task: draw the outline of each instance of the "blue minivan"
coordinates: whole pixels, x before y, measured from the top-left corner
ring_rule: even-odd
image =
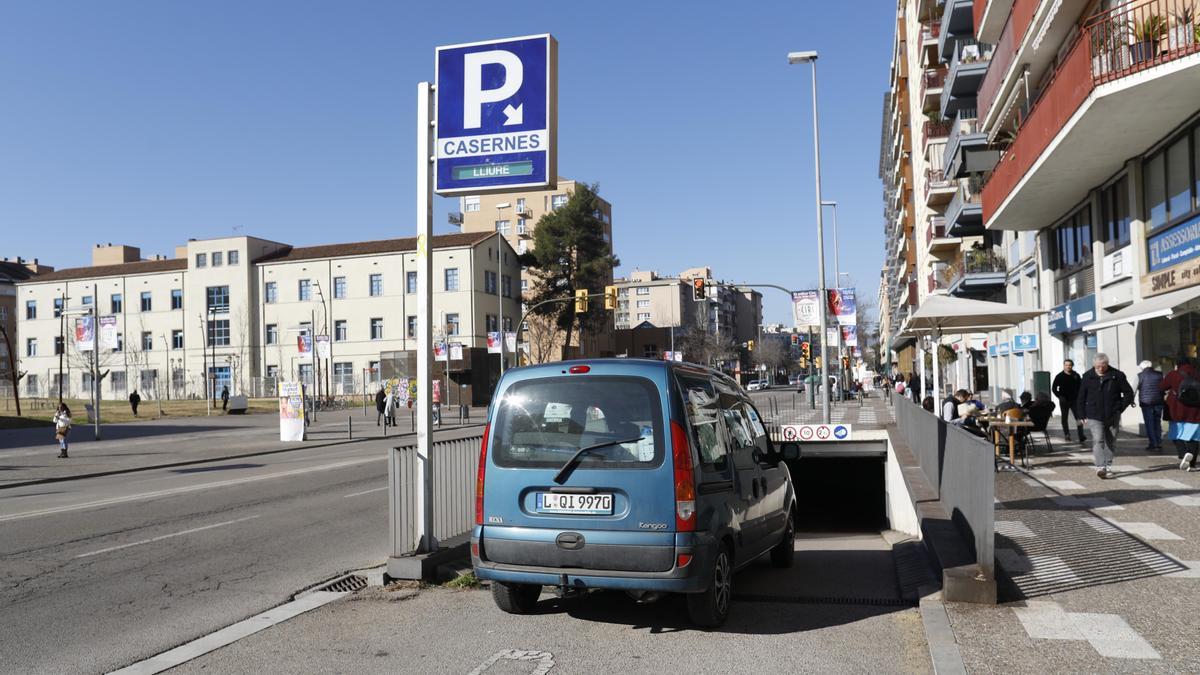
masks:
[[[795,496],[788,468],[769,438],[760,414],[734,379],[697,365],[640,359],[595,359],[531,366],[507,371],[499,382],[484,434],[478,468],[471,554],[477,578],[490,580],[495,603],[506,613],[528,613],[546,585],[566,595],[593,589],[619,589],[647,601],[668,592],[685,593],[692,622],[705,627],[721,625],[729,613],[734,572],[768,552],[774,566],[790,567],[794,554]]]

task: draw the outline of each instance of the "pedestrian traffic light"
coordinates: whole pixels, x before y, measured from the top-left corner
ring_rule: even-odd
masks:
[[[614,285],[605,286],[604,299],[604,306],[605,310],[614,310],[617,308],[618,296],[617,287]]]
[[[584,289],[577,289],[575,292],[575,313],[580,314],[588,312],[588,290]]]
[[[706,283],[705,279],[701,277],[697,277],[692,280],[693,290],[693,301],[701,301],[706,300],[707,296],[706,291]]]
[[[807,359],[811,358],[811,348],[809,342],[805,341],[800,343],[800,351],[802,358]]]
[[[797,335],[792,335],[790,339],[792,347],[793,346],[794,347],[799,345],[799,336]]]

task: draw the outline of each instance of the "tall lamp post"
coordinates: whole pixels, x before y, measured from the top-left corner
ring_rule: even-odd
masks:
[[[497,326],[500,336],[500,374],[505,373],[505,358],[506,334],[503,321],[503,296],[502,289],[503,267],[503,242],[506,238],[500,227],[501,221],[501,209],[511,208],[511,203],[505,202],[496,204],[497,214],[496,226],[497,236],[497,264],[496,291],[498,302],[498,315]]]
[[[816,205],[816,222],[819,288],[819,300],[823,309],[818,312],[820,333],[822,340],[820,373],[821,377],[822,405],[822,422],[827,424],[831,417],[828,377],[828,360],[825,348],[827,337],[827,320],[826,316],[827,292],[825,276],[825,266],[823,240],[823,215],[821,185],[821,172],[819,142],[818,100],[817,89],[816,64],[818,56],[817,51],[803,51],[788,53],[788,64],[812,63],[812,91]]]
[[[838,202],[834,200],[821,200],[822,207],[832,207],[833,217],[834,251],[835,278],[833,288],[841,289],[840,257],[839,250],[839,235],[837,215],[837,208]],[[838,361],[837,370],[839,377],[838,387],[840,401],[842,389],[846,386],[846,373],[842,363],[843,350],[841,325],[836,315],[834,319],[835,329],[835,347]]]
[[[317,296],[323,307],[325,336],[328,340],[329,350],[329,361],[323,371],[325,379],[325,393],[327,397],[332,397],[332,389],[330,375],[330,370],[332,366],[332,347],[333,335],[330,334],[331,326],[330,322],[329,309],[323,294],[319,280],[314,280],[314,284]],[[313,344],[314,352],[314,356],[319,356],[316,352],[316,333],[314,332]],[[318,393],[320,388],[318,385]]]

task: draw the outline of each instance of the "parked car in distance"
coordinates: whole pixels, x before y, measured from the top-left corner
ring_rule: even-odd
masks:
[[[756,408],[735,381],[723,374],[696,365],[639,359],[598,359],[538,365],[505,371],[484,432],[479,462],[471,554],[476,577],[491,581],[493,597],[500,610],[518,615],[532,611],[544,586],[554,587],[560,595],[579,594],[591,589],[619,589],[644,602],[668,593],[685,593],[692,622],[702,626],[719,626],[729,614],[734,572],[768,553],[775,566],[790,567],[794,556],[795,494],[785,459],[798,459],[797,446],[788,446],[788,458],[772,445]]]
[[[764,382],[761,380],[752,380],[747,383],[746,391],[758,391],[764,389]]]

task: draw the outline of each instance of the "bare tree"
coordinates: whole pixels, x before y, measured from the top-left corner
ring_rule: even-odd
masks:
[[[758,342],[755,349],[751,354],[751,360],[755,366],[766,366],[767,370],[771,372],[783,366],[788,361],[788,352],[782,341],[775,339],[765,339]]]
[[[527,328],[524,332],[524,342],[529,348],[529,362],[538,364],[558,360],[559,348],[561,341],[561,334],[554,322],[554,318],[549,318],[530,314],[525,321]]]
[[[738,346],[729,337],[714,335],[707,330],[706,322],[707,318],[704,313],[698,311],[694,324],[687,327],[682,333],[676,336],[676,348],[683,352],[685,360],[694,363],[713,366],[722,361],[738,358],[739,354]]]

